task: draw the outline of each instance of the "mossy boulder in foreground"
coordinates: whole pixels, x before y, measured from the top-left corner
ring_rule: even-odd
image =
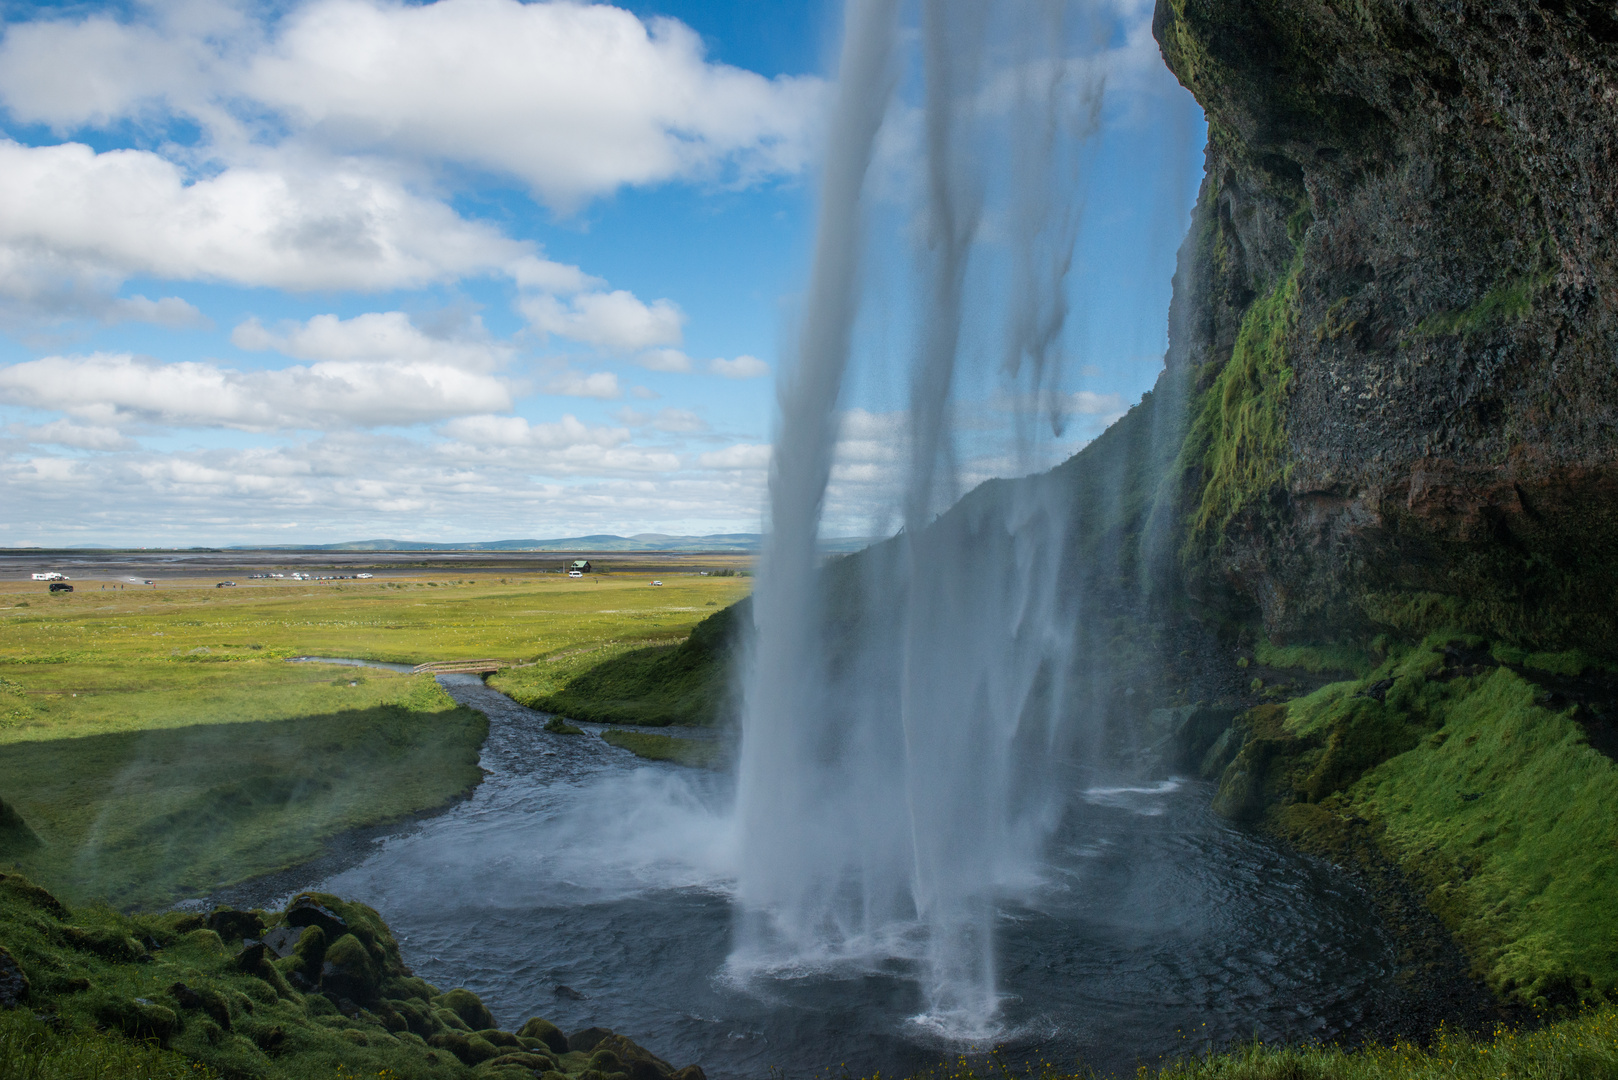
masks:
[[[592,1047],[589,1055],[543,1018],[531,1018],[515,1033],[501,1030],[480,998],[462,987],[444,992],[410,973],[388,928],[374,909],[327,894],[303,893],[280,912],[218,910],[206,916],[181,912],[123,915],[101,905],[71,909],[19,874],[0,872],[0,1042],[5,1052],[47,1053],[42,1031],[57,1040],[89,1039],[144,1041],[152,1075],[183,1075],[195,1063],[226,1077],[298,1080],[310,1076],[392,1074],[410,1078],[580,1077],[593,1071],[595,1080],[703,1080],[698,1066],[678,1070],[623,1036],[592,1027],[574,1036]]]

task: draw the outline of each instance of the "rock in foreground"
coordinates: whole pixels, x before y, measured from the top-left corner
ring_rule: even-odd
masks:
[[[515,1032],[500,1030],[479,997],[465,989],[442,990],[411,974],[388,928],[374,909],[326,894],[302,893],[281,912],[218,910],[206,916],[181,912],[125,916],[101,907],[72,911],[21,875],[0,873],[0,1007],[28,1010],[60,1030],[102,1031],[155,1042],[230,1077],[280,1079],[332,1074],[339,1066],[356,1075],[392,1074],[414,1078],[534,1078],[589,1080],[704,1080],[700,1067],[677,1069],[624,1036],[596,1027],[566,1035],[543,1018],[531,1018]]]

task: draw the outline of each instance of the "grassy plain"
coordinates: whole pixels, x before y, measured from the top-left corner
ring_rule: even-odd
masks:
[[[334,656],[413,664],[438,660],[497,658],[534,666],[526,681],[537,693],[556,688],[604,660],[638,648],[677,645],[700,619],[745,594],[749,578],[669,574],[660,588],[641,575],[592,576],[576,580],[552,574],[527,577],[401,579],[214,589],[211,581],[164,588],[48,595],[42,585],[0,584],[0,743],[196,724],[283,719],[385,705],[404,692],[402,681],[374,669],[347,680],[331,668],[284,663],[296,655]]]
[[[567,579],[554,574],[471,578],[443,577],[212,588],[212,582],[106,591],[91,586],[57,596],[21,583],[0,584],[0,798],[21,814],[21,826],[0,817],[0,862],[12,862],[74,902],[98,897],[122,906],[152,905],[199,893],[311,858],[336,833],[438,807],[476,786],[485,719],[455,705],[429,678],[377,669],[287,662],[292,656],[337,656],[407,663],[492,657],[529,665],[530,684],[560,687],[583,671],[623,653],[678,644],[696,622],[744,593],[748,579],[670,574],[659,588],[639,574]]]

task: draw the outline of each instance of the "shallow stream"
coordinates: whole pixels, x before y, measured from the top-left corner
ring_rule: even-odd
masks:
[[[923,1007],[904,960],[851,961],[744,984],[727,975],[733,866],[726,777],[637,759],[593,736],[552,735],[541,730],[545,719],[468,676],[441,676],[445,689],[492,721],[482,758],[487,778],[467,802],[384,838],[357,865],[303,884],[375,905],[398,935],[407,963],[439,987],[466,986],[481,995],[504,1028],[541,1014],[567,1030],[595,1024],[621,1031],[677,1065],[699,1062],[713,1079],[834,1073],[901,1075],[968,1049],[939,1039],[914,1019]],[[1120,785],[1074,772],[1069,810],[1032,896],[1001,907],[998,954],[1007,1059],[1083,1063],[1120,1074],[1162,1055],[1241,1038],[1331,1038],[1357,1026],[1390,986],[1395,958],[1368,899],[1324,864],[1286,852],[1209,814],[1207,785],[1169,777]]]

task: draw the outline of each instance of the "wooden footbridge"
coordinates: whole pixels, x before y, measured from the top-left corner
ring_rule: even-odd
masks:
[[[480,674],[485,675],[514,665],[513,661],[497,659],[477,659],[475,660],[453,660],[422,663],[412,669],[412,674]]]

